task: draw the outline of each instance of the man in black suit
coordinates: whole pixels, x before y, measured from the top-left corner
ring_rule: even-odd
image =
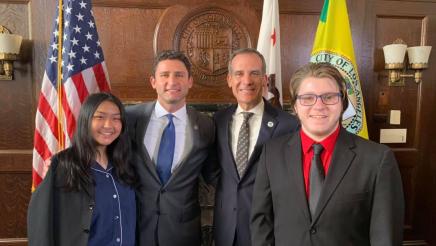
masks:
[[[229,60],[229,73],[227,78],[228,84],[237,100],[238,104],[218,112],[213,116],[217,127],[217,154],[221,168],[221,174],[216,191],[216,197],[214,215],[214,238],[216,246],[251,246],[249,227],[253,185],[255,180],[257,162],[263,143],[272,138],[295,131],[298,126],[296,118],[285,112],[274,107],[261,97],[267,81],[265,60],[259,52],[253,49],[242,49],[233,53]]]
[[[157,93],[157,101],[132,106],[127,108],[128,127],[134,153],[133,158],[133,163],[139,177],[140,186],[137,192],[138,212],[138,218],[137,228],[139,245],[164,246],[199,246],[201,242],[200,208],[198,198],[198,179],[201,172],[206,181],[213,180],[216,173],[214,166],[206,162],[209,152],[213,149],[214,137],[214,125],[211,119],[186,106],[186,96],[193,83],[190,71],[191,65],[186,56],[182,53],[174,51],[164,51],[157,55],[153,67],[153,72],[149,82]]]
[[[361,138],[348,132],[340,126],[341,117],[348,104],[344,79],[336,68],[327,63],[307,65],[298,70],[291,79],[290,89],[291,95],[291,104],[301,123],[301,131],[292,135],[288,134],[266,144],[262,150],[254,189],[251,227],[253,246],[280,245],[310,246],[315,245],[336,246],[340,245],[367,246],[397,246],[402,244],[404,209],[404,201],[400,173],[392,151],[387,147]]]

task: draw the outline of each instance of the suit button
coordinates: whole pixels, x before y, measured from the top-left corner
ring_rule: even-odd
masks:
[[[235,207],[234,206],[233,211],[236,211],[238,209]]]
[[[164,193],[166,192],[166,189],[163,189],[160,191],[162,195]]]
[[[160,215],[160,210],[157,210],[156,213],[158,215]]]
[[[311,234],[316,234],[317,231],[316,228],[311,228],[310,231]]]
[[[83,231],[88,234],[90,231],[89,229],[84,229]]]

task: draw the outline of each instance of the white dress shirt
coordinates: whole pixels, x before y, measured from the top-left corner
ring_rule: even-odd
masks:
[[[161,105],[157,100],[154,110],[151,115],[150,119],[145,135],[144,140],[144,144],[148,152],[150,157],[155,164],[157,163],[158,152],[159,152],[160,141],[163,132],[169,121],[166,115],[169,114]],[[188,123],[187,110],[185,105],[177,111],[171,114],[174,114],[173,120],[175,128],[175,148],[172,166],[171,170],[172,172],[177,168],[181,161],[183,156],[187,140],[186,136]]]
[[[262,99],[261,102],[249,111],[245,111],[238,105],[233,117],[231,125],[231,144],[233,156],[236,157],[237,145],[239,133],[244,118],[242,112],[249,112],[254,113],[252,117],[249,120],[250,133],[249,144],[249,159],[253,151],[257,141],[260,130],[264,108],[264,103]]]

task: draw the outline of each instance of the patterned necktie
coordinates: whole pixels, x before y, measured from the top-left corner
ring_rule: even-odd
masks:
[[[248,159],[249,153],[249,134],[250,130],[249,125],[249,120],[254,113],[246,112],[242,112],[244,118],[239,132],[237,145],[236,158],[237,172],[238,170],[239,177],[242,177],[244,173],[247,166]]]
[[[175,145],[175,127],[173,121],[173,114],[167,114],[168,120],[168,124],[164,130],[161,138],[158,155],[157,160],[157,172],[162,183],[162,185],[165,185],[171,176],[171,169],[173,160]]]
[[[309,189],[310,187],[309,200],[309,205],[312,218],[315,214],[316,206],[317,206],[322,189],[325,177],[324,168],[320,156],[323,150],[323,146],[320,144],[312,144],[313,152],[313,157],[311,161],[310,176],[310,181]]]

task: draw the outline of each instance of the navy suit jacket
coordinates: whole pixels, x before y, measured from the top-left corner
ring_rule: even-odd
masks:
[[[308,246],[322,245],[329,246],[400,246],[402,241],[404,210],[404,202],[400,172],[392,151],[387,147],[361,138],[341,128],[334,150],[321,195],[313,219],[311,217],[306,196],[302,167],[302,155],[300,134],[288,135],[275,139],[264,146],[260,159],[253,196],[252,220],[251,225],[253,246],[285,246],[289,245]]]
[[[236,239],[238,245],[251,246],[250,231],[250,226],[249,228],[253,186],[255,179],[258,159],[262,149],[262,145],[268,140],[289,133],[296,131],[298,127],[298,120],[293,116],[281,110],[274,107],[269,103],[265,101],[264,111],[259,134],[254,150],[249,158],[246,171],[243,177],[239,178],[233,154],[231,149],[230,136],[232,118],[236,110],[237,104],[216,113],[214,117],[215,123],[217,127],[217,155],[221,168],[221,174],[216,191],[216,195],[214,215],[214,238],[216,246],[231,246]]]
[[[136,169],[140,184],[137,194],[138,222],[137,226],[139,245],[164,246],[200,246],[201,240],[200,208],[198,196],[199,177],[202,173],[206,181],[213,180],[217,170],[213,162],[207,163],[208,154],[213,151],[214,135],[215,128],[212,119],[188,107],[187,111],[190,129],[192,133],[192,148],[186,151],[186,155],[165,185],[162,185],[156,170],[156,165],[152,160],[144,145],[144,138],[151,114],[154,110],[155,102],[131,106],[126,108],[129,134],[132,140],[133,158],[133,164]]]

